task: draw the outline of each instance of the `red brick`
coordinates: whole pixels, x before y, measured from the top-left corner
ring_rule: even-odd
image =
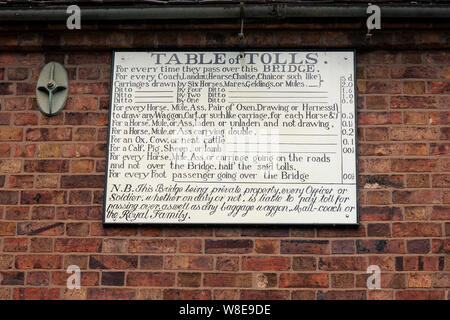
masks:
[[[0,236],[14,236],[16,233],[16,223],[10,222],[0,222]]]
[[[11,114],[9,113],[0,113],[0,125],[6,125],[6,126],[10,124]]]
[[[240,299],[247,300],[289,300],[290,294],[290,292],[286,290],[242,290],[241,292]]]
[[[390,171],[390,161],[386,159],[366,159],[363,164],[367,173],[386,173]]]
[[[356,240],[356,247],[357,253],[379,253],[383,254],[388,253],[405,253],[405,246],[403,240]]]
[[[334,240],[336,241],[332,241],[332,253],[335,254],[350,254],[355,253],[355,242],[352,240]]]
[[[365,199],[365,203],[369,205],[383,205],[390,204],[391,202],[391,192],[387,191],[367,191],[366,194]]]
[[[14,157],[20,158],[21,157],[26,158],[30,158],[34,157],[36,149],[36,145],[33,144],[23,145],[16,144],[15,146]]]
[[[295,290],[293,291],[292,292],[291,299],[294,300],[315,300],[316,298],[316,296],[315,291],[311,290]]]
[[[71,163],[72,168],[72,172],[77,173],[88,173],[93,171],[94,167],[94,162],[93,160],[85,159],[81,159],[77,160],[72,160]]]
[[[202,251],[202,240],[198,239],[182,239],[178,240],[178,251],[181,253],[201,253]]]
[[[252,273],[205,273],[203,280],[203,286],[208,287],[230,287],[247,288],[252,286]]]
[[[420,190],[416,191],[393,191],[393,203],[406,204],[431,204],[440,203],[441,195],[440,191],[434,190]]]
[[[426,112],[417,112],[409,111],[404,113],[404,123],[407,125],[426,125],[428,120],[428,116]]]
[[[76,190],[74,191],[70,191],[69,196],[69,204],[75,205],[90,204],[91,202],[92,196],[92,192],[88,190]]]
[[[235,271],[239,270],[239,257],[231,256],[220,256],[216,258],[216,270],[225,271]]]
[[[427,156],[428,154],[428,148],[427,144],[417,143],[406,143],[405,146],[404,154],[406,155],[421,156]]]
[[[55,252],[101,252],[102,248],[102,240],[93,238],[65,238],[61,239],[55,239]]]
[[[432,211],[431,218],[433,220],[450,220],[450,206],[434,206]]]
[[[31,238],[30,243],[30,250],[31,252],[42,253],[49,253],[53,251],[53,239],[51,238],[38,237],[34,238]]]
[[[366,90],[361,90],[361,93],[374,94],[381,94],[379,93],[388,94],[397,94],[401,93],[401,86],[400,82],[388,81],[367,81],[366,84]]]
[[[98,108],[98,99],[94,97],[84,96],[77,96],[74,100],[75,111],[80,111],[97,110]]]
[[[13,268],[14,258],[14,256],[13,255],[5,254],[0,254],[0,269],[4,270],[11,269]]]
[[[1,190],[0,193],[0,204],[3,205],[13,205],[18,204],[19,194],[19,192],[15,191],[7,191]]]
[[[29,141],[67,141],[71,140],[72,136],[72,128],[31,128],[26,130],[26,140]]]
[[[405,81],[403,84],[403,94],[419,95],[425,93],[426,85],[424,81]]]
[[[372,223],[367,226],[367,235],[370,237],[390,237],[391,233],[389,224],[381,223]]]
[[[29,207],[21,207],[13,206],[11,207],[6,207],[5,214],[5,219],[8,220],[27,220],[29,217]]]
[[[207,290],[198,290],[178,289],[165,289],[163,292],[163,299],[168,300],[212,300],[211,291]]]
[[[398,300],[441,300],[445,299],[445,291],[441,290],[404,290],[400,291],[397,291],[394,297]]]
[[[14,87],[15,87],[14,83],[8,82],[3,82],[1,83],[0,84],[0,93],[2,96],[7,95],[13,95],[14,93]]]
[[[164,228],[164,233],[166,237],[209,237],[213,235],[213,229],[211,228],[198,227],[182,226],[184,227],[168,227]]]
[[[298,257],[293,257],[292,268],[295,271],[311,271],[316,270],[317,267],[316,258],[312,256],[300,256]]]
[[[32,219],[35,220],[50,220],[54,218],[55,214],[55,209],[54,207],[44,206],[34,206],[32,210]]]
[[[407,252],[409,253],[424,254],[429,253],[430,249],[430,243],[429,239],[417,239],[415,240],[407,240]]]
[[[91,236],[131,236],[138,234],[136,228],[104,228],[101,223],[91,223]],[[95,208],[95,215],[88,213],[88,210],[83,210],[80,212],[69,212],[65,215],[69,218],[72,217],[76,219],[82,219],[82,218],[91,220],[96,220],[96,215],[104,212],[100,208],[96,207],[92,207],[93,210]],[[86,209],[85,207],[80,209]],[[99,218],[101,219],[101,215]]]
[[[450,174],[439,174],[435,175],[432,175],[432,185],[433,187],[442,188],[449,188],[450,186]]]
[[[127,253],[128,251],[128,240],[126,239],[103,239],[103,252],[108,253]],[[84,232],[84,226],[83,228],[83,234]],[[142,256],[141,258],[141,263],[142,261]]]
[[[431,94],[446,94],[450,93],[450,81],[428,81],[427,84],[428,90],[427,92]]]
[[[280,288],[324,288],[329,286],[329,281],[328,274],[324,273],[284,273],[280,275],[280,285],[279,283]]]
[[[414,222],[406,222],[402,223],[394,223],[392,226],[392,235],[395,237],[435,237],[441,236],[441,224],[436,223]]]
[[[239,290],[235,289],[218,289],[214,290],[214,299],[217,300],[238,300],[239,298]]]
[[[22,165],[22,161],[20,160],[0,160],[0,172],[5,173],[17,173],[21,172]]]
[[[182,287],[199,287],[201,286],[201,282],[202,274],[200,273],[193,273],[191,272],[187,273],[183,273],[181,272],[177,274],[177,286]]]
[[[49,272],[35,271],[31,272],[27,272],[27,279],[26,284],[32,286],[47,286],[50,282],[50,276]]]
[[[129,272],[126,279],[126,284],[127,286],[162,287],[169,287],[174,286],[175,282],[175,273],[163,272]]]
[[[9,180],[9,187],[12,188],[29,189],[33,187],[34,180],[34,176],[30,175],[10,175]]]
[[[331,227],[319,227],[317,230],[318,237],[361,237],[365,236],[365,228],[362,224],[358,226],[341,226],[339,229]]]
[[[129,252],[132,253],[172,253],[176,252],[176,247],[177,245],[176,240],[171,240],[153,239],[151,240],[130,240],[129,245]]]
[[[342,271],[349,270],[347,271],[365,270],[367,266],[366,259],[363,257],[348,257],[350,256],[337,257],[323,257],[319,258],[318,266],[319,270],[332,271]]]
[[[101,284],[104,286],[123,286],[125,282],[125,272],[102,272],[102,277]]]
[[[97,272],[92,272],[82,271],[80,274],[81,278],[80,281],[81,286],[98,286],[99,282],[99,273]],[[67,271],[53,271],[55,272],[51,272],[51,284],[59,286],[66,286],[68,278],[72,275],[71,274],[66,272]]]
[[[92,112],[66,112],[65,124],[68,125],[80,126],[84,125],[97,126],[103,126],[107,125],[108,121],[108,113]],[[82,92],[85,93],[90,93],[88,92]]]
[[[8,158],[10,155],[11,148],[10,145],[6,144],[0,144],[0,157],[4,158]]]
[[[28,239],[26,238],[4,238],[3,243],[3,252],[23,252],[27,251],[28,247]]]
[[[35,172],[52,173],[56,173],[67,172],[69,169],[69,162],[66,160],[26,160],[24,164],[24,171],[27,172]]]
[[[189,256],[177,255],[175,256],[166,256],[164,263],[164,268],[170,270],[213,270],[213,258],[206,256]]]
[[[287,237],[289,234],[289,229],[287,228],[273,227],[274,228],[266,227],[245,227],[247,228],[243,228],[241,232],[241,236],[246,237],[244,236],[255,237]]]
[[[61,187],[64,188],[103,188],[105,180],[104,175],[62,175],[61,178]]]
[[[23,136],[22,135],[23,131],[22,128],[14,128],[4,127],[0,127],[0,141],[21,141]]]
[[[390,107],[393,109],[427,109],[436,108],[438,103],[435,97],[429,96],[394,96],[391,98]]]
[[[73,141],[93,141],[95,140],[96,132],[96,128],[86,127],[88,128],[82,127],[78,127],[80,128],[75,128],[75,130],[73,133]]]
[[[406,183],[407,187],[412,188],[429,188],[430,186],[430,176],[427,174],[418,174],[414,175],[407,175],[406,178]]]
[[[396,207],[386,207],[388,206],[380,207],[374,207],[368,206],[370,207],[365,207],[361,208],[360,213],[360,221],[377,221],[402,220],[402,213],[400,208]]]
[[[395,262],[394,258],[395,257],[379,255],[381,256],[369,256],[369,259],[368,264],[371,265],[378,265],[382,271],[394,271],[395,269]]]
[[[390,136],[391,140],[396,141],[408,141],[413,140],[411,141],[424,140],[438,140],[440,135],[439,128],[425,127],[394,127],[390,129]]]
[[[450,122],[450,111],[446,112],[430,112],[429,115],[429,120],[431,125],[440,125],[438,124],[444,125],[448,125]]]
[[[83,80],[98,80],[100,76],[100,72],[98,67],[80,67],[78,70],[78,79]]]
[[[274,254],[279,253],[279,250],[280,244],[279,240],[272,240],[260,239],[262,240],[257,239],[256,241],[255,239],[255,251],[256,253],[267,254]]]
[[[145,270],[154,270],[163,269],[163,256],[160,256],[150,255],[148,256],[141,256],[140,259],[140,269]]]
[[[392,79],[393,78],[401,79],[416,78],[428,79],[431,78],[436,78],[438,73],[436,68],[429,66],[412,66],[410,67],[392,67],[391,72]]]
[[[320,300],[365,300],[366,298],[366,291],[358,290],[347,290],[343,291],[339,290],[340,291],[329,290],[331,291],[318,291],[317,295],[317,299]]]
[[[242,270],[247,271],[262,271],[266,270],[283,271],[289,270],[290,266],[290,258],[284,257],[271,256],[269,257],[242,257]]]
[[[53,222],[19,222],[18,225],[18,229],[17,231],[19,235],[38,235],[55,236],[64,234],[64,224],[60,222],[55,223]]]
[[[21,203],[24,204],[62,204],[66,203],[66,193],[63,191],[21,191]]]
[[[127,255],[91,255],[89,259],[89,269],[115,269],[119,270],[130,269],[137,269],[138,258],[137,256]]]
[[[450,239],[432,239],[432,252],[435,253],[446,253],[446,254],[450,253]]]
[[[329,248],[329,240],[282,240],[280,250],[282,254],[329,254],[330,249]]]
[[[389,133],[388,128],[382,127],[370,127],[372,128],[367,128],[364,130],[365,134],[365,139],[368,141],[388,141],[389,137]]]
[[[401,112],[359,112],[358,115],[358,125],[376,125],[397,124],[402,124],[402,116]]]
[[[60,288],[14,288],[13,293],[13,299],[16,300],[58,300],[60,296]]]
[[[62,266],[62,256],[56,255],[43,255],[17,255],[15,259],[15,267],[18,269],[60,269]]]
[[[135,298],[136,294],[135,290],[131,289],[119,288],[88,288],[87,295],[87,299],[92,300],[131,300]]]
[[[450,273],[433,273],[432,276],[432,286],[435,288],[446,288],[450,287]]]
[[[340,273],[336,274],[332,274],[331,277],[331,287],[334,288],[353,288],[354,286],[354,276],[353,274],[345,273],[338,274]]]
[[[253,240],[205,240],[205,253],[211,253],[215,254],[220,253],[248,253],[252,252],[253,248]]]

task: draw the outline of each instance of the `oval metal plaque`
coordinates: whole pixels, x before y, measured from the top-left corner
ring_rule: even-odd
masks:
[[[50,62],[45,65],[39,76],[36,89],[36,96],[39,109],[48,116],[52,116],[58,114],[64,107],[67,100],[69,89],[68,77],[67,72],[61,64],[57,62]]]

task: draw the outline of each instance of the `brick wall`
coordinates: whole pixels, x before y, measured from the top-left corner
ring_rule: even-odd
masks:
[[[323,47],[357,48],[360,206],[360,227],[169,227],[141,226],[103,228],[101,224],[109,100],[111,48],[227,48],[236,46],[238,26],[182,26],[189,31],[180,31],[179,26],[111,26],[106,31],[97,26],[88,26],[81,32],[55,31],[45,32],[46,26],[3,26],[0,31],[0,163],[0,299],[327,299],[450,299],[450,161],[449,148],[450,80],[448,26],[420,25],[415,29],[408,25],[386,26],[368,41],[360,24],[346,25],[284,25],[282,29],[267,24],[246,29],[248,47],[294,48]],[[64,111],[54,117],[45,117],[38,110],[35,99],[35,86],[40,70],[49,60],[64,63],[70,78],[70,97]],[[366,267],[375,264],[382,269],[382,290],[366,290]],[[77,264],[82,270],[81,290],[66,290],[66,267]]]

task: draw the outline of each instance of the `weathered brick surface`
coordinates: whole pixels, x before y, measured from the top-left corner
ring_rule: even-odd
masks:
[[[196,26],[196,30],[189,30],[189,25],[159,25],[128,26],[126,32],[115,26],[108,26],[109,30],[87,30],[81,33],[62,30],[54,40],[52,50],[44,46],[44,29],[6,30],[12,40],[0,42],[0,146],[0,299],[449,299],[450,245],[450,179],[449,126],[450,87],[448,30],[422,24],[410,32],[395,26],[376,31],[369,42],[365,37],[365,31],[349,24],[346,31],[339,29],[339,24],[329,24],[327,28],[311,24],[284,26],[282,30],[273,25],[248,25],[245,42],[251,48],[357,48],[359,182],[360,186],[360,227],[317,227],[313,226],[273,227],[103,227],[101,223],[109,101],[111,49],[236,48],[238,26],[233,24]],[[34,94],[36,79],[44,64],[50,61],[59,61],[69,70],[70,94],[66,108],[56,117],[46,117],[38,111]],[[370,265],[379,265],[382,271],[382,290],[367,290],[365,270]],[[68,290],[65,285],[68,277],[66,267],[77,264],[82,270],[82,290]]]

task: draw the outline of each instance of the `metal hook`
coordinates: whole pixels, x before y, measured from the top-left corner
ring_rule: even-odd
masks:
[[[244,8],[244,2],[240,2],[240,31],[238,35],[239,41],[239,47],[242,49],[244,46],[244,19],[245,15]],[[243,54],[241,51],[240,57],[243,58]]]

